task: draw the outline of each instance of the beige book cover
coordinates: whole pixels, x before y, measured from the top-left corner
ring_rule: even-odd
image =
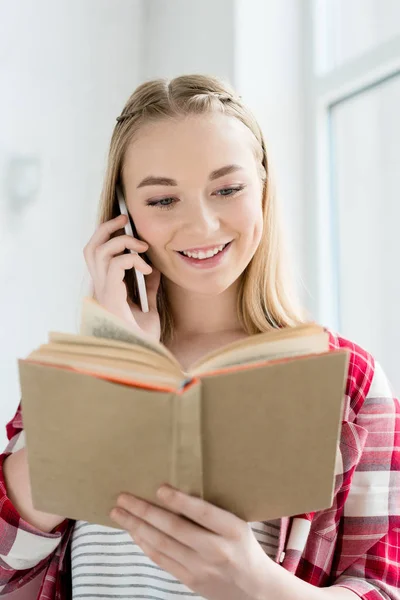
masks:
[[[328,334],[321,326],[311,324],[253,335],[211,353],[184,372],[167,348],[135,331],[91,300],[86,300],[83,307],[81,334],[50,333],[49,342],[19,361],[23,417],[34,506],[38,510],[115,527],[108,515],[121,491],[129,492],[157,504],[156,491],[164,481],[222,507],[250,522],[300,514],[330,507],[332,502],[336,459],[342,416],[342,406],[348,362],[347,351],[330,351]]]

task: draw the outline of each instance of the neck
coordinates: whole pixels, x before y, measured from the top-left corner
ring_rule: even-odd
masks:
[[[217,295],[203,294],[184,289],[170,281],[166,280],[165,285],[174,322],[174,330],[176,337],[181,339],[222,334],[243,331],[243,328],[239,321],[237,311],[237,300],[240,281],[238,280],[222,293]]]

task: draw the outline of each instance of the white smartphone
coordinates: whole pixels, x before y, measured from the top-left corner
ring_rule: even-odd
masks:
[[[135,268],[135,273],[139,296],[140,304],[142,312],[149,312],[148,300],[144,276],[142,272]],[[132,225],[130,216],[128,212],[121,188],[117,183],[116,188],[116,193],[119,206],[120,213],[128,217],[128,221],[124,229],[126,234],[135,237]],[[130,250],[131,254],[132,253],[138,254],[134,250]]]

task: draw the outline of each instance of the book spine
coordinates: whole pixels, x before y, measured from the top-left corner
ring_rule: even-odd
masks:
[[[201,382],[191,386],[183,393],[173,394],[172,417],[172,425],[173,437],[171,463],[170,484],[186,493],[203,498],[203,462],[202,439],[201,406]]]

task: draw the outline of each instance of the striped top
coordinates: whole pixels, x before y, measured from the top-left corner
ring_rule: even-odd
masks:
[[[178,580],[151,561],[135,543],[126,531],[79,521],[74,526],[71,544],[72,588],[73,600],[117,599],[115,598],[150,600],[184,600],[201,598]],[[280,524],[280,519],[274,521],[251,523],[251,527],[256,538],[265,551],[271,558],[275,558],[277,552]]]

